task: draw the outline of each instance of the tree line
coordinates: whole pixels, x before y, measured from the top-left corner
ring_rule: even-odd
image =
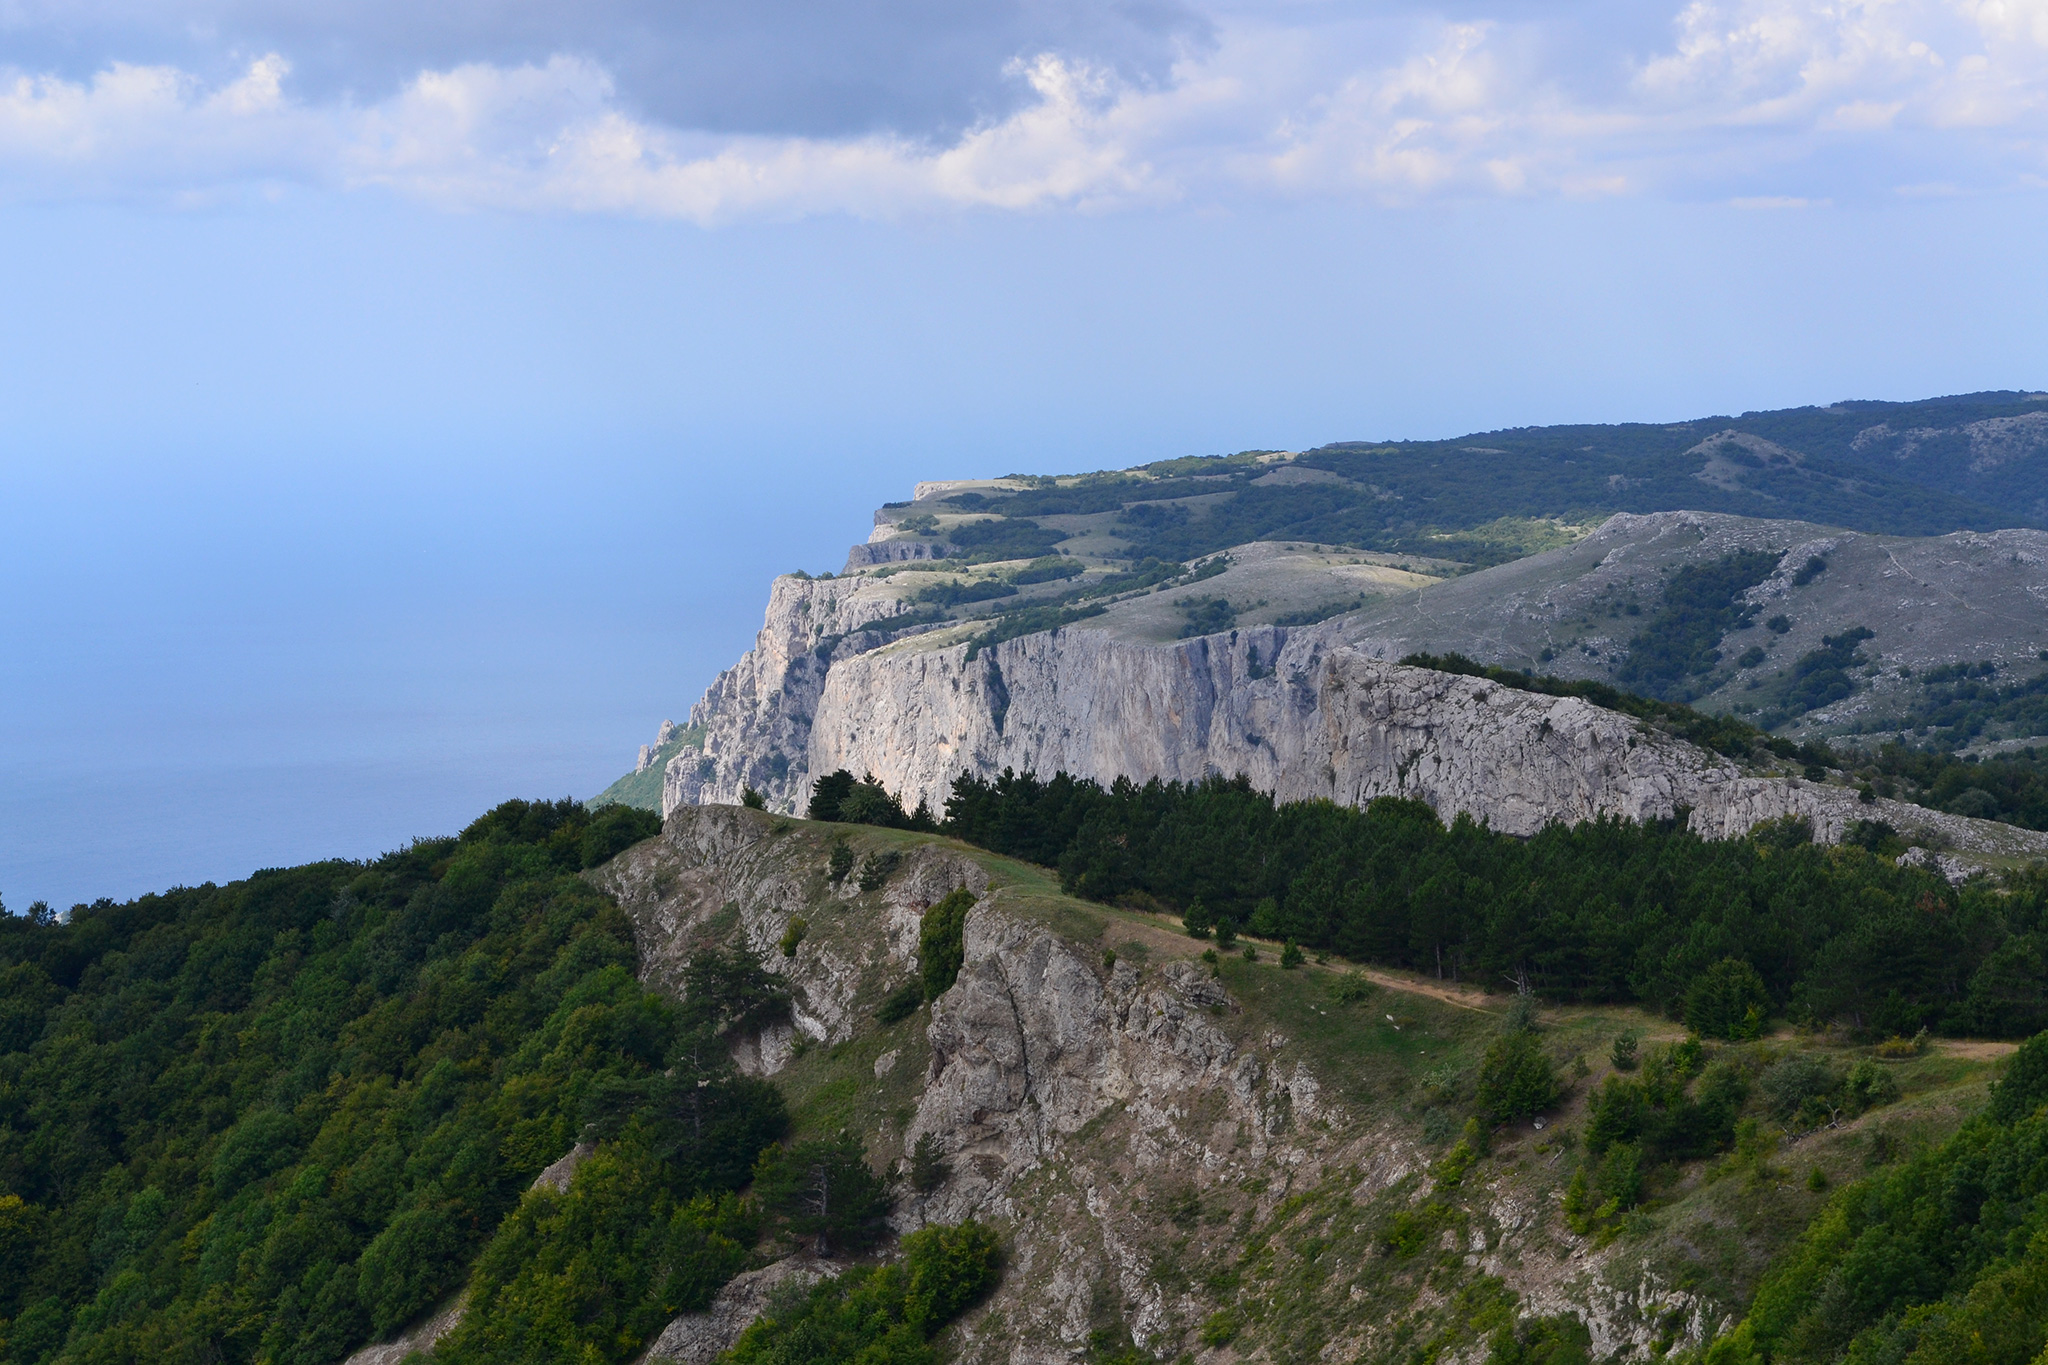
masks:
[[[1842,1023],[1869,1035],[1909,1035],[1923,1027],[1982,1036],[2023,1037],[2048,1026],[2048,877],[2037,870],[1956,885],[1858,846],[1817,847],[1802,822],[1779,822],[1733,840],[1704,840],[1674,820],[1638,824],[1609,818],[1513,838],[1461,815],[1447,825],[1423,802],[1385,797],[1360,810],[1324,801],[1278,803],[1243,780],[1104,785],[1058,773],[1049,780],[1008,771],[990,780],[963,773],[946,805],[943,831],[970,843],[1056,869],[1068,894],[1184,916],[1197,931],[1244,932],[1495,988],[1517,981],[1556,1001],[1635,1002],[1682,1017],[1699,984],[1724,963],[1739,963],[1765,1014]]]

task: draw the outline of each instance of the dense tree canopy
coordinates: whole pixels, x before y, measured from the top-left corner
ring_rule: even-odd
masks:
[[[1100,785],[1059,774],[1048,781],[1007,772],[991,781],[963,775],[947,805],[947,832],[1000,852],[1057,868],[1068,892],[1095,899],[1212,916],[1218,925],[1369,960],[1495,985],[1522,978],[1554,1000],[1641,1002],[1677,1015],[1704,978],[1717,984],[1694,1003],[1703,1027],[1730,1035],[1746,1030],[1759,981],[1766,1012],[1842,1022],[1867,1032],[1909,1034],[1923,1026],[1975,1034],[2023,1037],[2048,1025],[2048,877],[2015,873],[2003,889],[1980,880],[1959,887],[1859,847],[1816,847],[1796,824],[1725,842],[1705,840],[1670,822],[1637,825],[1607,819],[1515,839],[1460,816],[1447,827],[1421,802],[1382,798],[1363,811],[1320,801],[1279,805],[1244,781]]]

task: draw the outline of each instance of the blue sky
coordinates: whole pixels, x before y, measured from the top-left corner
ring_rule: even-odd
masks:
[[[772,572],[836,567],[874,506],[924,477],[1100,467],[1166,456],[1555,421],[1671,418],[1813,402],[2045,384],[2048,1],[1479,5],[905,4],[496,5],[140,4],[11,2],[0,10],[0,898],[65,904],[330,854],[359,856],[456,825],[504,795],[593,792],[748,643]]]

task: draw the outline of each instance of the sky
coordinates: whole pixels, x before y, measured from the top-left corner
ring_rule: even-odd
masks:
[[[1117,467],[1154,458],[1563,421],[1667,420],[1809,403],[2048,385],[2048,0],[1380,3],[997,3],[603,0],[441,4],[0,0],[0,902],[65,906],[326,856],[362,857],[459,826],[505,796],[592,795],[750,643],[774,572],[837,568],[877,507],[924,478]]]

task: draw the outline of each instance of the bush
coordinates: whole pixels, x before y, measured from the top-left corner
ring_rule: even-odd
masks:
[[[901,862],[901,854],[894,850],[871,853],[863,860],[857,879],[859,889],[864,893],[872,893],[885,885]]]
[[[889,993],[875,1011],[876,1018],[885,1025],[890,1025],[907,1018],[917,1010],[924,1000],[923,987],[921,981],[910,981],[901,985]]]
[[[1485,1365],[1590,1365],[1592,1358],[1591,1332],[1580,1318],[1566,1314],[1525,1319],[1516,1324],[1499,1328],[1491,1339]]]
[[[1290,939],[1285,943],[1278,963],[1282,969],[1290,970],[1295,969],[1303,965],[1305,958],[1298,944],[1294,940]]]
[[[1897,1101],[1900,1093],[1898,1082],[1889,1070],[1869,1059],[1859,1059],[1851,1065],[1843,1082],[1843,1094],[1845,1105],[1853,1115]]]
[[[1793,1053],[1778,1059],[1766,1068],[1758,1079],[1758,1091],[1768,1111],[1781,1122],[1792,1120],[1809,1101],[1832,1094],[1842,1079],[1824,1059],[1813,1054]]]
[[[855,856],[845,838],[841,837],[832,843],[828,858],[827,874],[829,883],[836,886],[842,884],[855,866]]]
[[[1480,1068],[1477,1098],[1479,1112],[1492,1122],[1509,1122],[1528,1117],[1554,1106],[1562,1096],[1562,1088],[1552,1064],[1535,1035],[1523,1030],[1499,1035],[1488,1048]]]
[[[1359,1004],[1373,998],[1379,988],[1360,970],[1353,970],[1338,978],[1331,986],[1331,993],[1338,1003],[1348,1005]]]
[[[780,951],[785,958],[794,958],[808,931],[808,921],[802,917],[792,917],[779,941]]]
[[[1639,1037],[1633,1030],[1625,1030],[1615,1037],[1610,1048],[1610,1062],[1617,1071],[1632,1072],[1638,1064]]]
[[[924,1000],[935,1000],[954,983],[964,964],[964,926],[968,913],[976,903],[973,893],[960,886],[925,911],[920,928],[920,975]]]
[[[901,1260],[881,1267],[861,1267],[815,1285],[805,1294],[774,1302],[720,1360],[731,1365],[934,1365],[930,1339],[993,1288],[1000,1272],[999,1245],[992,1229],[969,1221],[954,1227],[926,1228],[903,1238]]]
[[[741,803],[745,808],[755,810],[765,810],[765,798],[754,787],[748,786],[743,788]]]
[[[1197,896],[1189,904],[1182,917],[1185,931],[1189,936],[1198,940],[1207,939],[1215,928],[1215,920],[1201,897]]]
[[[1682,1019],[1699,1036],[1730,1040],[1753,1039],[1762,1035],[1770,1001],[1763,980],[1749,963],[1735,958],[1725,958],[1707,969],[1686,993]]]

